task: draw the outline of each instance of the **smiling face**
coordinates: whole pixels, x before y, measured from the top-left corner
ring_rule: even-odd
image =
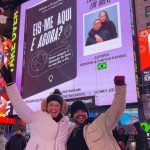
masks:
[[[86,122],[88,118],[88,116],[87,112],[83,111],[85,110],[80,109],[76,111],[73,115],[73,119],[75,123],[79,126],[84,125]]]
[[[59,114],[61,110],[61,104],[59,102],[55,101],[50,101],[47,106],[47,112],[51,114],[52,118],[56,118]]]
[[[101,25],[101,23],[99,19],[98,19],[94,21],[93,26],[94,31],[98,31],[100,29]]]
[[[104,12],[102,12],[99,16],[99,18],[102,23],[106,21],[107,17],[106,13]]]

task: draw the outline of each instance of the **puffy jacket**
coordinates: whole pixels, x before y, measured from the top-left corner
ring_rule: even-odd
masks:
[[[57,137],[57,133],[59,133],[59,127],[62,123],[62,125],[65,130],[66,131],[68,131],[69,124],[69,120],[65,119],[62,118],[62,122],[58,123],[53,120],[51,116],[51,115],[46,112],[41,111],[33,112],[25,103],[19,93],[15,84],[6,87],[7,92],[11,102],[18,115],[21,118],[26,122],[29,128],[31,136],[26,147],[26,150],[60,150],[59,148],[61,147],[61,150],[66,150],[65,149],[65,141],[66,143],[65,137],[67,140],[68,133],[69,132],[64,132],[63,137],[60,131],[60,137]],[[66,123],[63,122],[67,121],[66,122]],[[57,143],[57,147],[56,145]]]

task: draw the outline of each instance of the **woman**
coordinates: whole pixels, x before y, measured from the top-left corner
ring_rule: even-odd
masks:
[[[26,148],[26,150],[64,150],[68,135],[69,121],[69,119],[61,114],[61,111],[63,103],[63,99],[59,93],[58,95],[58,91],[54,91],[54,93],[48,96],[46,100],[47,104],[46,111],[44,112],[40,110],[41,111],[34,112],[26,105],[19,93],[17,89],[15,84],[13,83],[11,74],[9,68],[6,68],[4,65],[0,71],[3,77],[7,84],[6,89],[11,102],[17,113],[21,118],[25,121],[29,128],[31,136]],[[59,140],[56,139],[58,138]]]
[[[99,18],[102,24],[102,25],[101,29],[104,30],[109,31],[110,35],[111,35],[111,39],[117,38],[117,33],[116,28],[114,23],[110,20],[109,19],[108,13],[105,11],[101,11],[99,14]]]

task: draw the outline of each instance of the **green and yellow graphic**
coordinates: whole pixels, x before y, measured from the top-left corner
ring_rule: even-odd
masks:
[[[98,70],[102,70],[107,69],[107,62],[102,62],[98,64],[97,63],[97,68]]]

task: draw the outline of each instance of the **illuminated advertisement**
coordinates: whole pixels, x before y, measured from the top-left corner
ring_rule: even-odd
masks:
[[[145,29],[140,31],[139,30],[138,37],[139,41],[140,55],[140,60],[141,72],[142,72],[146,69],[150,67],[150,29]]]
[[[74,17],[76,14],[76,5],[75,1],[71,2],[66,0],[64,2],[62,1],[51,3],[53,2],[47,1],[30,8],[26,10],[25,30],[24,47],[24,55],[23,78],[26,80],[23,80],[23,89],[22,96],[26,98],[27,97],[47,89],[68,81],[74,79],[76,76],[77,65],[76,58],[77,49],[76,46],[76,17]],[[31,90],[28,90],[29,83],[25,81],[29,81]],[[32,14],[35,14],[39,17],[36,17]],[[40,78],[40,83],[39,81]]]
[[[0,117],[4,117],[10,114],[11,113],[10,109],[11,110],[10,102],[6,91],[5,86],[6,84],[1,75],[0,73]],[[10,62],[10,53],[12,44],[11,40],[6,38],[7,37],[1,36],[0,37],[0,68],[3,64],[8,65]]]
[[[121,125],[127,125],[135,123],[135,122],[139,121],[139,119],[138,108],[129,108],[131,109],[126,109],[122,115],[119,121]]]
[[[144,128],[145,132],[148,132],[146,133],[150,132],[150,123],[148,122],[142,122],[140,123],[143,128]]]
[[[18,53],[16,79],[16,83],[26,103],[35,110],[40,109],[40,101],[48,96],[55,88],[59,88],[64,96],[65,99],[71,99],[81,97],[95,96],[95,105],[101,106],[106,105],[110,105],[112,102],[114,94],[114,76],[119,75],[123,75],[126,77],[127,91],[127,103],[132,103],[137,102],[138,98],[137,95],[135,74],[134,61],[134,54],[131,23],[131,12],[130,14],[131,5],[130,1],[114,0],[108,1],[106,2],[97,0],[93,1],[71,1],[67,0],[49,1],[32,0],[23,4],[18,8],[21,20],[19,26],[18,45]]]
[[[150,76],[150,29],[146,29],[139,31],[138,36],[139,45],[140,53],[139,52],[140,60],[140,69],[142,78],[142,82],[141,86],[142,90],[142,99],[143,103],[144,113],[146,119],[149,119],[150,113],[149,114],[150,106]]]
[[[150,86],[150,29],[143,29],[145,30],[141,30],[138,34],[139,43],[140,55],[140,70],[142,74],[142,83],[143,91],[142,89],[143,94],[145,94],[150,93],[149,84]]]

